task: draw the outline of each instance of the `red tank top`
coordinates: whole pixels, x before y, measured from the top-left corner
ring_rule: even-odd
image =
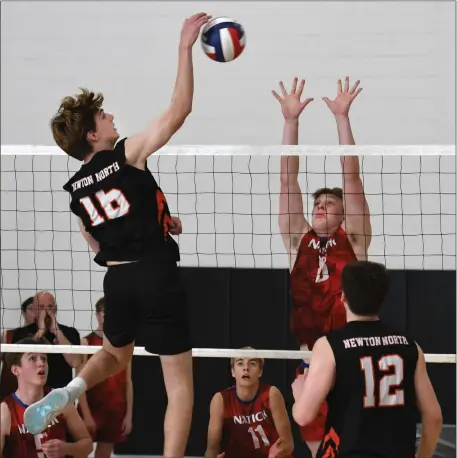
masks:
[[[105,407],[109,406],[110,410],[126,409],[126,369],[116,374],[107,378],[106,380],[95,386],[86,392],[87,401],[91,410],[101,406]],[[94,346],[102,346],[103,339],[94,332],[86,336],[89,345]]]
[[[54,439],[56,439],[67,442],[66,423],[64,416],[60,414],[43,433],[33,436],[26,429],[24,425],[23,416],[27,406],[18,399],[15,393],[7,396],[3,401],[7,404],[11,417],[11,426],[10,433],[6,438],[4,450],[4,458],[47,458],[42,450],[42,446],[45,442]],[[45,394],[52,390],[46,388]]]
[[[261,458],[268,457],[270,448],[276,441],[279,437],[275,427],[270,409],[269,396],[271,386],[261,383],[256,397],[251,402],[245,402],[238,399],[235,385],[220,392],[224,403],[224,414],[222,448],[221,450],[225,452],[225,458]]]
[[[302,237],[295,263],[291,273],[290,282],[291,297],[293,305],[291,316],[291,328],[300,344],[307,344],[311,349],[316,340],[331,330],[341,327],[346,323],[346,314],[341,298],[341,274],[345,265],[357,259],[347,235],[341,226],[334,234],[327,238],[319,238],[312,229]]]
[[[3,361],[0,382],[0,399],[2,399],[9,394],[14,393],[17,389],[17,381],[16,377],[12,373],[10,367],[8,367],[4,358],[5,354],[3,354]],[[10,344],[12,343],[13,330],[7,330],[5,334],[5,343]]]

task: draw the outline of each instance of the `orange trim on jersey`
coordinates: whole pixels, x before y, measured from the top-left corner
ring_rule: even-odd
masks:
[[[322,450],[326,452],[322,456],[322,458],[335,458],[339,448],[340,440],[339,436],[333,428],[330,428],[329,432],[325,435],[322,444]]]

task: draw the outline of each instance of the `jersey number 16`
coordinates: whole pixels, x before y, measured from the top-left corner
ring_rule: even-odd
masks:
[[[114,219],[126,215],[129,211],[130,205],[123,192],[115,187],[107,192],[101,190],[95,193],[95,197],[103,210],[104,216],[100,214],[90,197],[85,197],[80,199],[80,202],[83,206],[91,220],[91,225],[96,226],[104,222],[106,217],[108,219]]]

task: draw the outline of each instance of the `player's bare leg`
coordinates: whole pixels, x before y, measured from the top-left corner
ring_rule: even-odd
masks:
[[[81,378],[86,382],[87,390],[103,381],[108,377],[117,373],[126,368],[132,357],[134,348],[134,342],[123,347],[115,347],[111,345],[108,339],[104,338],[103,343],[103,348],[92,356],[85,365],[78,375]],[[81,392],[76,395],[79,396]]]
[[[42,432],[63,409],[78,398],[82,393],[103,381],[108,377],[117,373],[126,367],[132,356],[134,347],[134,343],[128,344],[127,346],[118,348],[111,345],[105,337],[103,344],[103,348],[92,356],[81,371],[76,378],[71,381],[66,387],[55,389],[52,391],[40,401],[28,407],[24,413],[24,423],[29,432],[34,435]]]
[[[111,443],[99,442],[98,441],[97,446],[94,454],[94,458],[111,458],[112,452],[113,452],[114,444]]]
[[[186,447],[191,425],[194,398],[192,356],[192,352],[190,351],[181,354],[160,356],[164,380],[168,401],[164,424],[164,450],[163,454],[164,458],[180,458],[184,457]]]

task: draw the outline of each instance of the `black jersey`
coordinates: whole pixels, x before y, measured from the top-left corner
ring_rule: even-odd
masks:
[[[325,434],[317,457],[360,458],[414,458],[415,454],[417,412],[414,380],[418,354],[417,346],[413,340],[391,329],[381,321],[352,321],[342,328],[328,334],[327,338],[334,354],[336,365],[335,383],[327,398],[328,412]]]
[[[65,184],[64,189],[71,194],[70,210],[81,219],[87,232],[100,244],[100,250],[94,260],[104,267],[107,261],[135,261],[147,257],[159,260],[179,261],[179,250],[177,244],[169,234],[168,230],[171,219],[166,199],[149,169],[141,170],[126,163],[124,138],[111,150],[97,152],[88,163],[84,164],[76,174]]]

